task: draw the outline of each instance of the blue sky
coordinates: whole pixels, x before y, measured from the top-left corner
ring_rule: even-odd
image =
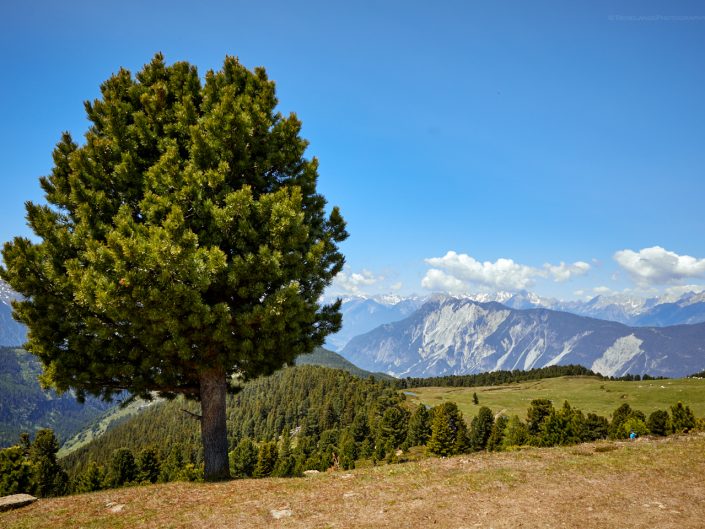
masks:
[[[446,290],[458,292],[524,288],[564,299],[626,289],[645,293],[705,284],[705,8],[703,2],[510,2],[333,2],[138,2],[3,2],[0,8],[1,72],[0,242],[27,233],[23,204],[27,200],[42,201],[37,178],[51,171],[51,150],[64,129],[80,139],[86,127],[82,101],[97,97],[99,85],[122,65],[135,72],[159,50],[169,62],[187,59],[202,72],[219,67],[226,54],[237,55],[247,67],[264,66],[276,83],[282,112],[295,111],[302,120],[310,154],[320,158],[320,189],[330,202],[340,206],[352,236],[342,245],[349,265],[334,287],[336,293]]]

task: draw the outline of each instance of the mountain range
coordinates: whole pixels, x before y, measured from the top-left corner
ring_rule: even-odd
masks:
[[[705,322],[705,292],[688,292],[680,296],[665,295],[660,297],[644,298],[623,293],[596,296],[588,300],[565,301],[542,297],[528,291],[510,292],[498,292],[459,296],[448,296],[441,294],[424,297],[375,296],[369,297],[358,296],[343,298],[341,309],[343,317],[343,328],[339,333],[329,336],[325,346],[336,351],[341,351],[352,338],[366,333],[381,325],[401,320],[409,316],[431,298],[465,299],[481,303],[497,302],[510,308],[520,310],[541,308],[621,323],[631,326],[665,326]]]
[[[350,297],[342,300],[341,312],[343,317],[343,328],[337,333],[329,336],[324,346],[335,351],[340,351],[353,337],[367,332],[381,325],[402,319],[413,313],[425,302],[425,298],[417,296],[406,297],[388,296],[376,296],[372,297]]]
[[[685,376],[705,368],[705,323],[664,327],[631,327],[618,322],[603,320],[547,309],[514,309],[494,301],[484,303],[469,299],[435,296],[410,316],[400,321],[386,324],[352,339],[341,351],[342,356],[364,369],[383,372],[400,377],[419,377],[474,373],[504,369],[527,369],[558,364],[579,364],[608,376],[620,376],[627,373],[643,373],[672,377]]]
[[[679,296],[667,294],[659,297],[645,298],[625,293],[618,293],[607,295],[598,295],[588,300],[566,301],[540,297],[530,292],[521,291],[513,294],[501,292],[490,296],[484,295],[472,296],[468,299],[481,302],[496,301],[515,309],[545,308],[605,320],[614,321],[633,326],[664,326],[705,322],[705,292],[687,292]]]

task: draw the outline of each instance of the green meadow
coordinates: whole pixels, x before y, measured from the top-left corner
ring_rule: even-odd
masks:
[[[433,387],[404,390],[410,402],[434,406],[446,401],[454,401],[468,421],[476,415],[481,406],[487,406],[496,414],[517,415],[524,420],[531,400],[542,398],[550,399],[557,408],[566,400],[574,407],[586,413],[592,412],[609,418],[612,412],[623,403],[627,403],[634,409],[642,410],[647,416],[656,409],[666,409],[679,401],[690,406],[697,417],[705,417],[705,379],[677,379],[638,381],[607,381],[594,377],[560,377],[496,386],[461,388],[451,387]],[[479,405],[473,404],[473,393],[477,393]]]

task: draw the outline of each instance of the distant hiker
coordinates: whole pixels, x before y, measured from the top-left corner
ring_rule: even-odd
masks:
[[[630,440],[632,440],[636,439],[637,435],[636,432],[635,432],[632,430],[629,435]]]

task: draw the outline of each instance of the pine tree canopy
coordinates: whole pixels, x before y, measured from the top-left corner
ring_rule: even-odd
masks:
[[[41,178],[47,204],[27,203],[27,218],[40,243],[20,237],[5,245],[3,277],[26,298],[15,304],[15,314],[29,329],[28,349],[45,362],[45,382],[61,391],[73,387],[81,398],[86,392],[107,397],[125,389],[146,398],[153,389],[169,397],[179,393],[199,397],[199,369],[216,366],[243,379],[270,373],[317,345],[341,324],[337,305],[319,306],[318,297],[344,263],[336,244],[348,236],[337,208],[326,217],[324,198],[316,192],[317,160],[303,158],[307,143],[299,135],[302,123],[292,114],[286,117],[276,112],[275,86],[261,67],[251,72],[229,56],[219,72],[208,71],[202,84],[195,67],[181,61],[168,67],[160,53],[134,77],[124,68],[101,85],[102,98],[84,104],[91,125],[80,147],[65,132],[53,153],[54,167],[50,176]]]
[[[251,72],[232,57],[226,57],[221,71],[208,71],[203,81],[194,66],[181,61],[168,67],[160,53],[134,77],[124,68],[101,85],[101,98],[84,104],[90,126],[80,146],[65,132],[53,153],[54,166],[50,175],[40,179],[47,203],[26,203],[27,219],[39,242],[20,237],[4,245],[2,277],[25,297],[14,304],[15,316],[29,328],[27,348],[44,362],[44,383],[61,391],[73,388],[80,400],[88,393],[108,398],[124,390],[148,399],[152,390],[167,398],[180,394],[202,400],[204,445],[216,437],[225,443],[224,390],[234,376],[242,381],[270,373],[323,343],[325,336],[340,329],[339,303],[320,305],[320,295],[345,262],[336,245],[347,237],[344,221],[336,207],[327,215],[324,198],[316,192],[317,160],[303,157],[308,143],[299,136],[301,123],[293,113],[286,118],[276,111],[275,87],[261,67]],[[220,445],[219,475],[224,478],[227,468],[226,449]]]

